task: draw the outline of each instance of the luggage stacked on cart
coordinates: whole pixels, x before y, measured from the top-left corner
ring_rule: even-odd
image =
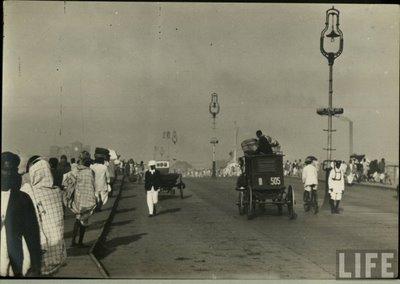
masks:
[[[256,154],[259,144],[258,145],[258,140],[254,138],[250,139],[247,139],[242,142],[241,145],[243,151],[245,156],[247,156]],[[282,154],[281,149],[279,142],[275,139],[270,138],[272,137],[266,136],[270,144],[274,154]]]
[[[252,155],[254,155],[256,152],[258,148],[258,140],[254,138],[250,139],[247,139],[242,142],[241,145],[243,151],[245,156]]]

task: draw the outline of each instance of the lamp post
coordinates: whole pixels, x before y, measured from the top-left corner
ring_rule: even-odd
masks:
[[[237,127],[237,124],[235,120],[234,122],[234,161],[237,162],[237,149],[238,139],[238,135],[239,127]]]
[[[327,148],[323,149],[327,151],[327,157],[323,164],[323,168],[325,171],[325,196],[322,208],[329,208],[329,196],[328,179],[331,168],[332,157],[332,153],[335,149],[332,148],[332,132],[337,131],[332,129],[332,116],[343,114],[343,108],[333,108],[332,102],[333,92],[333,66],[335,59],[339,57],[343,50],[343,34],[339,27],[339,20],[340,12],[333,7],[326,11],[326,15],[325,28],[321,31],[320,42],[320,50],[323,56],[327,58],[329,67],[329,93],[328,101],[329,105],[328,108],[317,109],[317,114],[328,116],[328,129],[324,129],[327,133]],[[339,38],[339,45],[336,49],[336,51],[326,50],[325,41],[326,39],[330,39],[331,43],[334,43],[336,38]]]
[[[218,100],[218,94],[212,92],[211,97],[211,101],[209,107],[209,111],[212,116],[213,120],[213,129],[215,135],[215,133],[216,117],[220,110],[220,108]],[[215,178],[216,176],[216,170],[215,151],[215,146],[218,142],[218,138],[215,137],[211,138],[210,142],[213,146],[212,147],[212,177]]]

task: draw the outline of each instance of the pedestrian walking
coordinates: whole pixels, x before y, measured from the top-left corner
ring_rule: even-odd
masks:
[[[350,159],[349,164],[347,168],[346,176],[347,178],[347,184],[350,186],[352,186],[355,179],[356,173],[356,167],[353,159]]]
[[[54,184],[49,163],[41,157],[28,160],[28,171],[31,182],[23,184],[21,190],[29,195],[35,207],[40,230],[40,240],[43,253],[42,258],[41,274],[48,275],[55,273],[66,261],[66,249],[64,239],[64,215],[61,189]]]
[[[62,176],[66,173],[70,171],[71,171],[71,166],[67,159],[68,158],[64,155],[63,154],[60,158],[59,164],[58,165],[58,169],[60,173]]]
[[[152,160],[148,162],[149,169],[145,174],[145,188],[147,196],[147,203],[149,211],[149,217],[154,217],[157,213],[158,194],[160,187],[160,172],[155,168],[156,164],[157,163],[153,160]]]
[[[337,160],[334,163],[334,167],[332,168],[330,172],[328,181],[329,191],[331,199],[330,198],[331,212],[333,214],[339,214],[339,204],[342,198],[342,196],[344,189],[345,184],[344,177],[344,173],[342,172],[341,165],[341,161]]]
[[[109,153],[107,154],[106,159],[107,163],[106,164],[108,168],[109,172],[110,182],[110,184],[112,187],[116,179],[116,169],[114,161],[115,161],[117,157],[115,151],[110,149],[109,148]]]
[[[317,194],[318,182],[317,159],[313,156],[308,156],[305,160],[306,165],[302,171],[302,180],[304,187],[303,199],[305,207],[305,212],[309,211],[311,206],[310,201],[313,201],[315,205],[315,209],[314,214],[318,213],[318,203]]]
[[[40,276],[41,264],[41,251],[39,226],[35,211],[34,205],[29,195],[20,190],[22,180],[18,172],[18,168],[20,161],[19,155],[9,152],[3,152],[1,155],[1,225],[0,242],[1,246],[0,251],[0,277],[36,277]]]
[[[65,189],[64,204],[68,208],[74,213],[76,218],[73,231],[71,246],[86,247],[83,243],[83,240],[86,229],[89,224],[89,218],[93,213],[96,206],[95,187],[95,182],[94,173],[90,168],[91,161],[89,152],[83,151],[80,157],[80,161],[77,169],[68,173],[64,176],[63,185]],[[76,238],[79,233],[79,239],[77,244],[76,242]]]
[[[143,181],[145,170],[144,162],[142,161],[141,161],[138,167],[138,183],[141,184],[143,183]]]
[[[107,166],[104,164],[105,160],[105,156],[96,152],[94,163],[89,167],[93,170],[95,178],[95,193],[97,204],[96,211],[101,211],[102,206],[108,201],[108,195],[111,190],[109,172]]]
[[[77,169],[75,168],[79,165],[76,163],[76,159],[75,158],[71,158],[71,170]]]

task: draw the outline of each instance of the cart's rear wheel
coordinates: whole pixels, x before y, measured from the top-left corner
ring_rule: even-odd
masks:
[[[246,191],[247,210],[246,211],[247,217],[249,220],[253,218],[255,214],[255,203],[253,191],[251,186],[250,185]]]
[[[318,199],[316,190],[311,190],[311,207],[313,214],[317,214],[319,210],[318,205],[317,199],[318,201]]]
[[[243,191],[240,191],[238,197],[238,205],[239,213],[240,215],[244,215],[246,213],[246,209],[244,203],[244,195]]]
[[[297,217],[297,215],[294,210],[295,198],[294,191],[291,185],[290,186],[289,184],[287,193],[286,198],[286,200],[288,208],[289,216],[290,219],[296,219]]]
[[[277,205],[278,211],[278,215],[282,215],[283,213],[283,206],[280,204]]]
[[[180,180],[179,186],[180,196],[182,200],[184,198],[183,193],[183,189],[185,188],[185,184],[183,183],[181,179]]]

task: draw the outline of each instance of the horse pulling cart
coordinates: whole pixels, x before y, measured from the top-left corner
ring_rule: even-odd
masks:
[[[294,209],[295,200],[294,191],[290,184],[287,188],[284,183],[283,166],[283,155],[279,154],[266,155],[246,155],[241,159],[243,172],[239,178],[237,187],[236,188],[239,192],[238,202],[237,203],[240,215],[246,214],[249,220],[251,219],[256,215],[257,207],[263,207],[266,205],[273,205],[277,206],[278,213],[282,215],[284,206],[288,207],[288,214],[290,219],[296,219],[297,215]]]
[[[183,190],[185,187],[185,185],[182,181],[182,175],[178,173],[170,173],[169,170],[169,162],[167,161],[157,161],[156,164],[156,169],[160,171],[161,176],[161,192],[167,193],[168,194],[175,195],[176,193],[175,188],[179,190],[180,197],[183,199]]]

